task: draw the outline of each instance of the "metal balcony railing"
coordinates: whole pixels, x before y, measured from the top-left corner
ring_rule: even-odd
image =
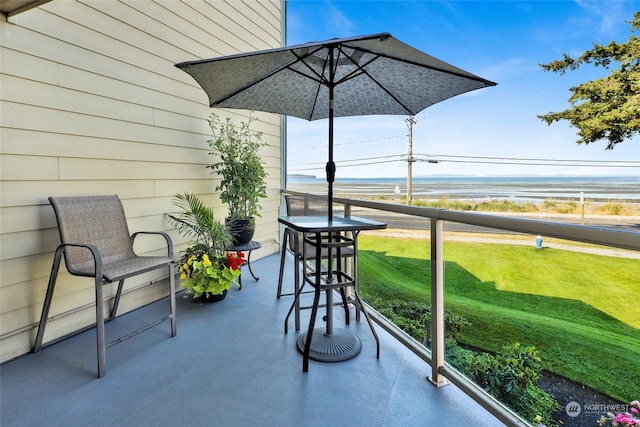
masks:
[[[428,378],[432,384],[439,387],[450,382],[454,384],[504,423],[508,425],[528,425],[527,422],[445,362],[444,279],[444,222],[451,222],[512,232],[543,236],[640,252],[640,233],[606,228],[495,215],[402,205],[392,203],[334,197],[332,203],[343,206],[342,214],[349,217],[354,207],[370,209],[422,218],[430,221],[431,269],[431,350],[426,348],[380,314],[373,307],[368,308],[373,320],[418,356],[431,366],[431,374]],[[327,196],[283,190],[283,194],[293,194],[310,198],[325,198]],[[333,212],[340,212],[339,208]]]

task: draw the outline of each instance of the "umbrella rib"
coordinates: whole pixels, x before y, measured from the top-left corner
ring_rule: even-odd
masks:
[[[496,86],[496,83],[462,70],[456,71],[457,67],[450,66],[455,70],[449,70],[434,66],[406,59],[393,56],[358,46],[357,47],[351,46],[347,44],[348,47],[357,50],[393,60],[437,71],[439,71],[456,76],[480,82],[489,86]],[[432,58],[438,61],[443,62],[436,58]]]
[[[294,54],[305,67],[313,74],[318,78],[314,79],[318,84],[310,112],[309,117],[309,121],[313,115],[313,114],[318,104],[318,100],[320,92],[320,88],[323,84],[328,87],[331,83],[325,76],[325,72],[327,68],[327,57],[323,61],[322,71],[320,74],[309,64],[304,59],[311,58],[313,53],[320,51],[323,47],[318,48],[314,50],[314,51],[303,56],[300,56],[294,52]],[[310,76],[299,71],[294,69],[290,69],[290,70],[303,76],[308,78],[312,78]],[[329,49],[331,52],[331,47]]]
[[[340,47],[340,52],[343,52],[347,58],[357,67],[355,70],[348,74],[338,82],[337,81],[336,86],[363,74],[367,76],[382,90],[386,93],[399,105],[406,110],[408,114],[415,114],[411,109],[386,88],[376,79],[368,72],[363,68],[365,67],[384,55],[374,52],[368,52],[375,56],[369,60],[364,64],[361,65],[354,61],[351,56],[347,55]]]
[[[291,68],[295,63],[301,62],[307,66],[313,73],[317,75],[314,70],[310,67],[304,62],[304,58],[311,55],[311,52],[304,56],[300,56],[294,52],[290,52],[294,54],[295,59],[289,62],[265,75],[261,76],[252,82],[221,98],[214,104],[218,105],[224,102],[238,94],[250,88],[264,80],[280,72],[285,69],[288,69],[309,78],[311,77],[307,75]],[[313,54],[322,48],[319,48],[312,51]],[[213,103],[209,106],[214,107]]]

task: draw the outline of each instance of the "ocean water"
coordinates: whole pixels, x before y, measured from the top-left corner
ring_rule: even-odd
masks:
[[[607,176],[603,177],[571,176],[470,177],[470,176],[414,177],[412,181],[413,199],[438,199],[443,198],[473,200],[507,200],[538,203],[548,199],[580,201],[582,192],[585,201],[602,202],[627,202],[640,203],[640,176]],[[381,196],[392,197],[399,194],[406,195],[407,183],[405,178],[336,178],[334,185],[334,195],[347,197],[372,196]],[[288,188],[292,190],[326,194],[327,184],[325,179],[311,176],[289,176],[288,181]]]

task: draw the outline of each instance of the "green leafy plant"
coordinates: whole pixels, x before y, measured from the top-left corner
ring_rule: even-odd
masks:
[[[200,245],[205,248],[208,254],[215,257],[224,255],[227,247],[231,246],[232,240],[231,234],[227,226],[215,218],[213,209],[205,205],[196,195],[185,192],[184,194],[175,194],[173,204],[182,210],[182,212],[167,215],[171,224],[176,227],[179,233],[188,238],[193,239],[194,245]]]
[[[554,398],[536,385],[542,369],[542,361],[535,347],[516,343],[504,347],[504,353],[495,355],[486,353],[478,353],[465,359],[458,354],[457,360],[464,365],[455,367],[460,369],[489,393],[511,408],[522,416],[537,423],[541,422],[548,426],[557,425],[551,416],[561,408]]]
[[[495,397],[503,401],[507,401],[510,395],[524,392],[529,383],[535,383],[538,379],[542,366],[540,357],[534,347],[525,347],[518,343],[509,346],[505,346],[505,354],[493,355],[486,353],[478,354],[471,363],[468,370],[474,380]]]
[[[251,123],[256,120],[252,115],[247,122],[241,122],[239,127],[235,126],[229,117],[223,121],[220,117],[213,113],[207,119],[212,132],[212,139],[207,141],[212,151],[208,154],[218,156],[218,161],[206,167],[221,176],[221,180],[216,189],[220,194],[221,201],[228,204],[229,210],[229,216],[232,220],[249,218],[253,216],[259,216],[259,199],[267,197],[266,188],[266,179],[267,175],[264,169],[264,164],[258,153],[259,149],[269,145],[260,141],[263,133],[250,130]]]
[[[430,304],[413,301],[405,301],[398,299],[388,299],[378,296],[365,297],[369,304],[379,312],[398,326],[419,342],[426,346],[430,346],[431,332],[430,326],[431,320],[431,308]],[[455,341],[458,337],[463,329],[471,325],[465,318],[454,313],[449,310],[445,310],[444,314],[445,326],[445,334],[447,338]]]

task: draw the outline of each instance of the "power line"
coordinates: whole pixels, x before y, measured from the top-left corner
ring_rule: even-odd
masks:
[[[396,157],[403,156],[398,154],[388,154],[386,155],[377,156],[371,157],[367,157],[358,159],[346,160],[336,160],[335,162],[336,164],[356,162],[364,160],[386,159]],[[308,163],[304,165],[294,165],[291,167],[297,167],[317,165],[320,167],[324,167],[327,162],[317,162],[313,163]],[[400,158],[395,161],[405,161]]]
[[[539,162],[541,163],[529,162],[526,163],[522,162],[490,161],[472,160],[422,160],[414,159],[414,161],[433,162],[438,163],[442,162],[459,163],[491,164],[508,165],[540,166],[557,166],[568,167],[568,166],[577,167],[621,168],[640,168],[640,162],[634,165],[630,164],[631,165],[604,164],[578,163],[573,164],[571,163],[547,163]]]
[[[417,155],[429,157],[439,157],[473,159],[507,160],[520,161],[533,161],[556,162],[570,162],[593,163],[628,163],[638,165],[640,165],[640,160],[617,160],[613,161],[599,160],[566,159],[535,158],[502,157],[480,156],[447,155],[421,154],[415,154]]]
[[[390,136],[388,137],[371,139],[354,141],[338,143],[334,143],[334,147],[337,146],[341,146],[354,145],[358,144],[389,140],[396,139],[404,139],[399,136]],[[328,144],[322,144],[324,145],[308,146],[289,146],[293,151],[298,150],[305,150],[321,148],[326,149],[328,146]]]
[[[640,161],[628,160],[609,161],[600,160],[560,159],[538,158],[502,157],[480,156],[444,155],[422,154],[417,154],[412,156],[411,162],[418,162],[441,163],[439,162],[460,163],[493,164],[535,166],[591,167],[640,168]],[[385,155],[355,159],[336,161],[342,167],[353,167],[396,162],[407,162],[408,158],[406,154],[388,154]],[[290,166],[292,170],[308,170],[317,169],[323,167],[325,163],[308,163],[310,164]],[[418,158],[414,156],[421,156],[425,158]]]
[[[341,168],[345,168],[361,166],[379,164],[399,162],[403,162],[403,160],[399,159],[395,160],[375,161],[362,163],[341,165]],[[292,167],[288,170],[293,171],[319,170],[320,167],[317,166],[313,167]]]

